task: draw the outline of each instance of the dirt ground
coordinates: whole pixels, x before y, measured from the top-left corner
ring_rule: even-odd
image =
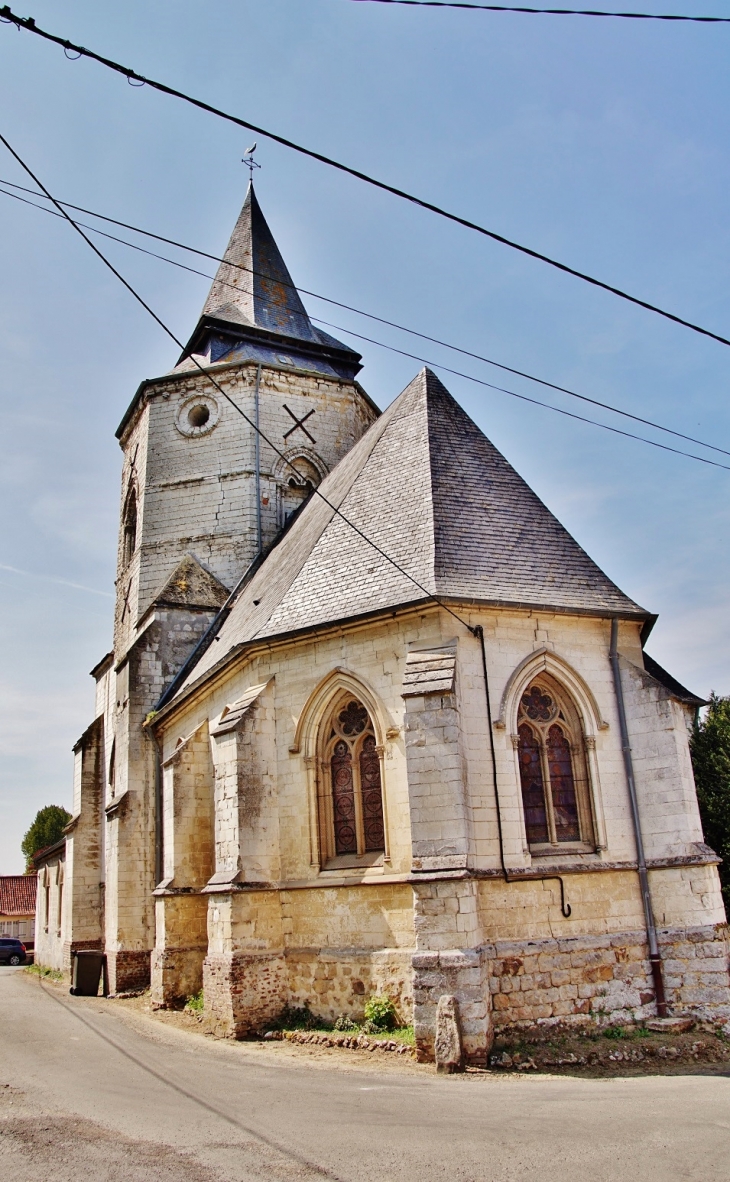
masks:
[[[542,1074],[602,1078],[648,1075],[730,1074],[730,1039],[709,1024],[696,1022],[689,1031],[665,1033],[654,1032],[642,1027],[620,1027],[601,1033],[593,1029],[555,1028],[499,1033],[490,1054],[488,1070],[470,1068],[468,1073],[477,1075]],[[276,1062],[285,1059],[351,1067],[366,1067],[419,1075],[434,1073],[434,1065],[417,1063],[412,1053],[400,1054],[380,1049],[377,1039],[370,1039],[366,1049],[330,1046],[333,1036],[319,1032],[301,1033],[308,1042],[246,1039],[240,1045]],[[94,1000],[163,1025],[196,1033],[207,1039],[213,1038],[205,1029],[205,1017],[185,1011],[152,1010],[148,993],[132,998]]]

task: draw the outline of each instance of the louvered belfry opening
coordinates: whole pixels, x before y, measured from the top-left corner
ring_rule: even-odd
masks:
[[[329,782],[329,791],[326,796],[329,806],[321,820],[323,853],[325,858],[352,856],[359,857],[385,852],[385,839],[380,756],[373,724],[366,707],[350,694],[340,699],[325,725],[326,738],[322,771]]]

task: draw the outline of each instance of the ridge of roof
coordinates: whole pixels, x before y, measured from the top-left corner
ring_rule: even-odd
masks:
[[[179,696],[242,644],[410,603],[419,597],[492,603],[607,615],[646,617],[648,613],[624,594],[598,567],[464,411],[432,372],[424,368],[321,483],[321,497],[313,495],[289,530],[258,569],[221,628],[215,651],[208,650],[177,692]]]

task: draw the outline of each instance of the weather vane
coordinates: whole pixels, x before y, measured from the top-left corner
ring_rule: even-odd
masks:
[[[250,183],[252,183],[254,169],[260,169],[261,165],[254,159],[254,153],[258,144],[255,141],[252,146],[247,150],[245,156],[241,161],[249,168],[250,176]]]

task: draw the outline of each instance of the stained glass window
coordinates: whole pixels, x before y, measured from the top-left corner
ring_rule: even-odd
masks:
[[[549,842],[549,836],[543,779],[540,745],[535,733],[529,725],[523,724],[519,729],[519,761],[524,811],[528,842],[532,844]]]
[[[535,682],[523,693],[519,707],[517,744],[520,777],[527,841],[530,846],[554,846],[589,842],[591,829],[587,786],[588,782],[582,742],[581,726],[574,707],[559,691]]]
[[[579,841],[581,836],[580,831],[577,801],[569,742],[559,725],[552,725],[549,731],[546,745],[553,805],[556,836],[557,842],[572,842]]]
[[[326,857],[377,853],[385,850],[385,835],[380,756],[372,722],[365,706],[354,698],[341,701],[326,726],[332,798],[332,830],[328,836],[326,824],[323,836]]]
[[[335,836],[335,846],[337,855],[357,853],[357,840],[354,789],[351,752],[347,743],[340,739],[335,745],[331,761]]]
[[[384,827],[379,755],[376,749],[375,737],[371,734],[365,738],[360,751],[360,773],[363,813],[364,843],[366,851],[376,851],[384,849]]]

